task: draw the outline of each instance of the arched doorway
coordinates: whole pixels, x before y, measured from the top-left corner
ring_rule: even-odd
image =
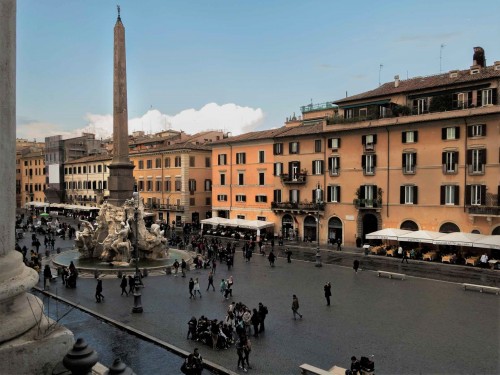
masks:
[[[480,231],[476,229],[475,229],[471,231],[471,233],[476,234],[480,234]]]
[[[439,232],[444,233],[449,233],[460,232],[460,228],[455,224],[450,222],[445,222],[447,223],[442,224],[439,230]]]
[[[304,220],[304,240],[316,241],[317,239],[317,225],[316,218],[313,216],[306,216]]]
[[[368,213],[363,216],[362,221],[362,235],[361,237],[363,242],[365,242],[366,238],[365,239],[366,234],[374,232],[378,230],[378,221],[375,215]]]
[[[293,219],[291,215],[289,214],[285,214],[282,219],[281,233],[283,238],[287,239],[291,239],[293,234]]]
[[[500,226],[498,226],[492,231],[492,235],[500,235]]]
[[[419,230],[418,226],[414,221],[410,220],[406,220],[400,225],[400,229],[413,231],[417,231]]]
[[[330,244],[332,244],[336,243],[339,238],[343,243],[343,228],[341,220],[337,217],[332,217],[328,222],[328,240]]]

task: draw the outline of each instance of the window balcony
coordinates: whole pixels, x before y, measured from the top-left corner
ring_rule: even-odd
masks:
[[[320,202],[319,204],[315,203],[303,202],[275,202],[271,202],[271,207],[274,212],[282,212],[280,213],[289,212],[293,212],[297,214],[308,214],[320,211],[320,212],[324,212],[325,208],[325,202]]]
[[[484,175],[485,171],[485,164],[473,165],[470,164],[466,167],[468,167],[468,174],[471,175]]]
[[[307,174],[303,173],[298,173],[294,175],[288,174],[284,174],[280,175],[282,183],[291,185],[296,184],[305,184],[307,181]]]
[[[467,209],[468,214],[472,216],[486,216],[493,217],[491,216],[499,217],[500,215],[500,207],[496,206],[468,206]]]
[[[158,206],[160,210],[165,210],[173,212],[184,212],[184,206],[179,205],[167,204],[162,204]]]
[[[329,173],[330,176],[339,176],[340,174],[340,168],[334,168],[330,170]]]
[[[353,203],[356,209],[377,209],[377,210],[381,209],[382,205],[382,200],[380,199],[354,199]]]
[[[366,166],[363,170],[363,174],[366,176],[370,176],[375,175],[375,168],[373,167],[366,168]]]
[[[442,165],[442,170],[443,174],[448,175],[458,174],[458,164],[453,164],[452,166],[448,166],[445,164]]]
[[[416,173],[416,167],[412,165],[408,165],[402,168],[402,170],[404,175],[412,175]]]

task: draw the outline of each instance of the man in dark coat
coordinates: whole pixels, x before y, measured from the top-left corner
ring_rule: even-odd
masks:
[[[330,282],[327,282],[324,287],[324,294],[327,302],[327,306],[330,306],[330,298],[332,294],[331,291],[331,286]]]

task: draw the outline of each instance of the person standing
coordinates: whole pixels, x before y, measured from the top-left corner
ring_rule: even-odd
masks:
[[[330,282],[327,282],[324,286],[324,292],[325,298],[327,302],[327,306],[330,306],[330,298],[332,294],[331,291],[331,286]]]
[[[120,285],[121,289],[121,296],[123,296],[124,292],[128,297],[128,293],[126,289],[127,287],[127,280],[126,275],[123,275],[122,278]]]
[[[51,270],[48,264],[46,264],[44,268],[43,274],[44,278],[44,290],[46,290],[50,289],[50,282],[52,278],[52,275]]]
[[[189,289],[190,299],[195,298],[197,297],[193,294],[194,285],[194,281],[193,278],[190,278],[189,283]]]
[[[178,274],[178,270],[180,265],[177,259],[176,258],[173,264],[174,270],[174,275],[176,278]]]
[[[96,302],[99,303],[102,301],[100,300],[104,300],[104,296],[102,294],[103,288],[102,283],[102,279],[98,278],[97,281],[96,289],[95,294]]]
[[[135,287],[135,278],[130,275],[129,274],[128,279],[129,290],[128,292],[129,294],[132,293]]]
[[[252,368],[249,363],[249,357],[251,350],[251,342],[249,338],[247,337],[245,344],[243,346],[243,352],[244,354],[243,359],[246,364],[246,368],[249,369],[251,369]]]
[[[274,252],[271,250],[270,254],[268,255],[268,259],[271,267],[274,267],[275,257],[276,259]]]
[[[337,250],[340,251],[341,251],[341,245],[342,243],[341,238],[338,238],[337,241]]]
[[[291,259],[292,251],[288,248],[286,249],[287,261],[289,263],[291,263]]]
[[[194,282],[193,293],[196,298],[196,293],[198,293],[201,299],[202,297],[200,289],[200,286],[198,278],[195,278]]]
[[[258,337],[260,320],[259,314],[256,308],[254,308],[252,313],[251,320],[251,325],[252,323],[254,333],[254,337]]]
[[[237,367],[245,372],[247,372],[247,370],[245,366],[244,355],[244,340],[245,340],[244,336],[240,336],[239,340],[237,342],[236,346],[238,358],[238,362]]]
[[[232,289],[234,282],[233,277],[231,274],[227,281],[227,288],[229,292],[229,294],[232,298]]]
[[[220,287],[220,291],[223,296],[225,292],[227,287],[226,281],[223,277],[221,280]]]
[[[214,292],[215,290],[215,288],[213,282],[214,278],[213,280],[213,274],[210,270],[210,272],[208,276],[208,285],[206,291],[208,291],[210,286],[212,286]]]
[[[186,277],[186,272],[187,264],[183,258],[181,261],[181,267],[182,277]]]
[[[198,350],[198,348],[195,348],[193,353],[193,357],[195,365],[195,368],[193,372],[194,375],[201,375],[203,368],[203,360]]]
[[[292,304],[292,306],[291,306],[293,314],[294,320],[296,320],[296,315],[298,315],[302,320],[303,315],[298,312],[299,306],[299,301],[296,295],[293,295]]]
[[[353,268],[356,274],[358,271],[360,262],[358,261],[360,260],[355,259],[353,262]]]
[[[259,302],[258,307],[259,319],[260,323],[259,332],[260,333],[265,331],[265,320],[268,313],[268,308],[261,303],[263,302]]]
[[[212,260],[212,268],[211,270],[214,275],[216,273],[216,269],[217,265],[215,257]]]

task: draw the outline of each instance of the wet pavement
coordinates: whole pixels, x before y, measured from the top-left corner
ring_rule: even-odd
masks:
[[[221,278],[234,277],[234,300],[242,302],[252,308],[262,301],[269,309],[265,333],[254,340],[250,361],[253,367],[248,373],[261,374],[297,374],[299,364],[306,363],[326,369],[334,365],[348,367],[351,355],[374,355],[377,374],[500,374],[500,297],[494,294],[462,290],[460,282],[469,282],[498,286],[499,271],[416,261],[401,265],[401,260],[378,256],[364,256],[361,249],[345,249],[341,252],[322,250],[323,267],[314,267],[315,248],[288,244],[293,251],[292,263],[288,264],[284,258],[278,258],[276,267],[271,268],[265,257],[256,255],[246,264],[238,248],[234,269],[228,272],[227,267],[219,265],[215,279],[216,287]],[[190,352],[198,345],[204,358],[236,372],[237,355],[234,348],[218,351],[186,339],[187,322],[192,315],[223,319],[230,300],[224,300],[219,292],[206,291],[208,270],[191,270],[186,279],[170,275],[145,277],[142,301],[144,310],[143,314],[132,314],[133,297],[120,297],[119,279],[107,277],[103,283],[106,301],[97,305],[94,300],[95,278],[80,278],[76,289],[61,288],[60,282],[53,285],[51,292],[128,326],[135,328]],[[190,301],[187,286],[189,277],[200,277],[203,298]],[[380,278],[371,269],[383,269],[408,274],[407,280]],[[290,308],[292,294],[297,294],[303,319],[294,321]],[[323,295],[323,284],[328,281],[332,283],[332,306],[327,307]],[[360,259],[362,271],[355,274],[351,266],[354,258]]]

